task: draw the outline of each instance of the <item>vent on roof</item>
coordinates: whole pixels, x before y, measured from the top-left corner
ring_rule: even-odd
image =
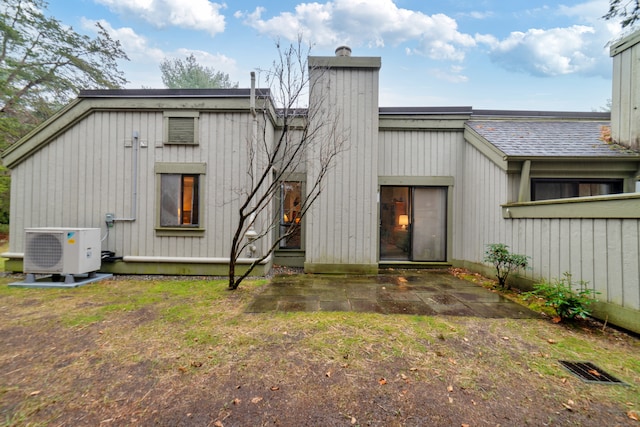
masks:
[[[573,362],[560,360],[559,363],[571,373],[586,382],[605,384],[611,384],[626,385],[625,383],[589,362]]]
[[[350,57],[351,55],[351,48],[347,46],[341,46],[337,48],[335,52],[336,56],[341,57]]]

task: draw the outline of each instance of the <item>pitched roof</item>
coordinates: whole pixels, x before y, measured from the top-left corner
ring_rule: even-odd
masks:
[[[506,155],[512,157],[639,157],[640,153],[615,144],[609,144],[602,140],[601,132],[603,126],[609,126],[609,121],[551,120],[469,120],[466,125]]]

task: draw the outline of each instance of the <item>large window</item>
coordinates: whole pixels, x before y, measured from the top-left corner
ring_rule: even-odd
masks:
[[[531,200],[535,201],[576,197],[596,196],[600,195],[617,194],[623,192],[623,180],[619,179],[531,179]]]
[[[380,186],[380,260],[441,262],[447,260],[447,219],[448,187],[410,186]]]
[[[206,163],[156,163],[155,168],[157,179],[157,210],[156,231],[163,233],[167,232],[170,234],[175,233],[183,235],[187,232],[201,233],[203,229],[202,223],[203,217],[203,194],[204,175],[206,171]]]

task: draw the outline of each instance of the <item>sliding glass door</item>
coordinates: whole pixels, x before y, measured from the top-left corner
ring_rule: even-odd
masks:
[[[382,186],[380,196],[380,259],[384,260],[437,262],[446,261],[447,199],[447,187]]]

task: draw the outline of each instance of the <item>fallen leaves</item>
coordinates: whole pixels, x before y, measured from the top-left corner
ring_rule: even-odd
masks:
[[[598,371],[594,369],[590,369],[589,371],[588,369],[588,373],[589,373],[597,377],[600,377],[601,375]]]
[[[608,144],[612,144],[613,142],[611,131],[611,126],[603,125],[601,126],[600,127],[600,137],[599,139]]]
[[[628,419],[629,418],[636,421],[640,421],[640,415],[638,411],[634,410],[631,410],[627,412]]]

